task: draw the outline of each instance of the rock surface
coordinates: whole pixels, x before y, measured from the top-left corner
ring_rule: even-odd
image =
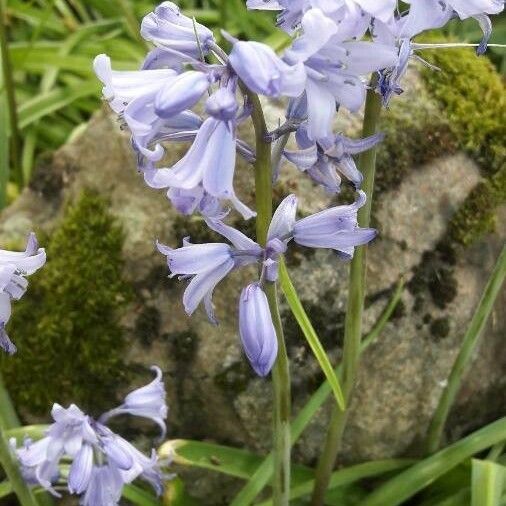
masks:
[[[30,187],[2,214],[0,222],[0,243],[20,242],[31,228],[49,233],[61,217],[65,203],[74,200],[84,188],[94,188],[108,197],[113,212],[125,229],[125,275],[137,291],[138,299],[122,317],[129,344],[127,361],[134,364],[160,364],[166,373],[170,407],[170,437],[204,438],[247,447],[264,452],[270,446],[270,382],[256,378],[243,357],[237,336],[236,307],[240,288],[255,276],[254,271],[241,270],[222,283],[215,293],[216,311],[221,323],[219,327],[209,325],[201,309],[191,319],[185,315],[180,301],[184,285],[176,280],[167,281],[164,260],[154,249],[155,238],[173,246],[179,245],[187,225],[170,207],[163,193],[147,188],[136,171],[127,136],[119,130],[116,120],[103,110],[95,115],[86,130],[39,168]],[[479,168],[463,152],[440,157],[426,165],[414,168],[398,187],[376,196],[375,218],[380,234],[369,252],[368,305],[365,317],[365,331],[372,326],[388,301],[392,289],[401,277],[410,282],[402,295],[402,306],[379,339],[364,355],[343,449],[342,460],[352,462],[410,453],[422,437],[440,395],[468,323],[506,235],[504,228],[441,264],[439,248],[449,219],[480,179]],[[505,413],[506,351],[503,342],[506,325],[504,313],[498,310],[506,303],[504,291],[488,326],[481,346],[461,391],[449,425],[449,437],[460,435]],[[300,295],[334,361],[340,358],[349,266],[328,252],[298,249],[290,258],[290,271]],[[298,410],[321,381],[321,375],[286,306],[282,306],[293,374],[294,410]],[[285,166],[282,173],[282,192],[295,191],[300,199],[303,213],[319,210],[329,203],[329,198],[292,167]],[[295,456],[310,465],[317,457],[330,412],[327,404],[296,446]],[[148,307],[160,315],[160,326],[147,347],[136,333],[137,323]],[[241,164],[235,186],[247,202],[252,203],[251,169]],[[413,91],[401,99],[437,113],[435,106],[418,90],[415,75]],[[359,117],[344,118],[341,129],[349,133],[358,130]],[[266,108],[272,125],[283,115],[275,103]],[[209,481],[203,480],[200,493],[210,494]],[[175,160],[184,148],[171,148],[170,157]],[[16,338],[22,348],[22,335]]]

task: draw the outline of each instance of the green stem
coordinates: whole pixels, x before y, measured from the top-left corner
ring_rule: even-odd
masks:
[[[502,250],[484,291],[482,297],[463,340],[459,353],[456,359],[435,413],[428,430],[426,444],[426,450],[428,454],[434,453],[438,449],[449,412],[459,391],[462,379],[472,358],[488,318],[492,310],[506,275],[506,245]]]
[[[9,52],[8,41],[6,30],[6,25],[4,4],[4,0],[0,0],[0,45],[3,79],[3,85],[5,89],[7,105],[9,113],[9,118],[11,134],[10,140],[11,148],[11,156],[12,164],[15,170],[16,181],[20,188],[23,186],[23,177],[20,160],[20,141],[21,137],[19,131],[18,119],[15,95],[15,86]]]
[[[275,506],[288,506],[290,490],[290,458],[291,446],[290,423],[291,401],[289,363],[279,311],[278,300],[276,285],[272,283],[266,283],[265,290],[276,331],[278,342],[278,355],[272,371],[274,414],[274,471],[273,478],[274,500]],[[256,143],[255,185],[257,216],[256,227],[257,241],[261,246],[266,244],[268,229],[272,216],[272,182],[271,145],[266,141],[267,129],[264,115],[258,96],[247,92],[249,99],[253,105],[252,118],[255,131]]]
[[[0,374],[0,463],[14,492],[17,496],[21,506],[39,506],[32,492],[25,482],[21,475],[18,464],[10,449],[5,431],[19,426],[19,420],[13,406]]]
[[[342,385],[346,402],[348,408],[344,411],[333,405],[331,419],[322,454],[319,460],[317,468],[311,506],[322,506],[332,471],[335,465],[349,411],[349,400],[355,383],[359,362],[361,345],[362,325],[362,317],[364,305],[366,268],[366,246],[356,247],[350,270],[348,303],[345,324],[345,331],[343,355]],[[363,175],[362,189],[367,194],[367,202],[358,212],[358,222],[360,227],[368,227],[370,223],[371,208],[374,186],[376,158],[377,150],[374,148],[360,155],[359,167]],[[363,128],[363,136],[367,137],[377,132],[381,109],[381,97],[373,90],[369,90],[367,96]]]
[[[18,499],[21,506],[39,506],[32,491],[26,484],[22,476],[17,462],[12,453],[3,430],[0,427],[0,462],[5,473]]]

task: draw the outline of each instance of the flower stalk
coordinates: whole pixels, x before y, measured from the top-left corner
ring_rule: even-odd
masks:
[[[274,432],[274,442],[273,446],[274,460],[273,486],[274,492],[274,505],[279,506],[285,506],[289,505],[291,436],[290,430],[291,395],[289,368],[289,362],[283,332],[279,310],[277,290],[275,283],[266,282],[265,290],[278,340],[278,355],[272,371],[273,393],[274,408],[273,412]],[[262,247],[266,244],[268,228],[272,217],[272,183],[271,144],[266,140],[267,130],[265,119],[260,101],[257,95],[247,91],[248,98],[253,106],[252,113],[252,119],[255,131],[256,144],[255,183],[257,216],[256,227],[257,241]]]
[[[325,441],[324,448],[317,467],[313,492],[310,506],[322,506],[332,471],[335,465],[349,411],[350,398],[355,382],[358,370],[361,346],[363,307],[364,309],[367,246],[356,247],[350,270],[348,303],[346,315],[342,374],[341,381],[347,406],[347,410],[341,411],[337,405],[333,405],[331,419]],[[361,154],[358,165],[363,175],[362,189],[367,195],[367,203],[358,211],[358,222],[360,227],[368,227],[370,223],[371,209],[374,186],[377,147],[373,148]],[[380,95],[374,91],[374,82],[367,94],[363,127],[363,137],[368,137],[377,133],[382,104]]]

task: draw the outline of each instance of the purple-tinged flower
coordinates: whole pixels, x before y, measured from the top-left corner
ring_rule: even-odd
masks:
[[[366,89],[362,77],[374,71],[396,66],[398,58],[396,48],[386,45],[362,41],[354,42],[342,42],[335,32],[335,24],[330,22],[320,9],[313,8],[304,14],[302,21],[303,32],[285,56],[285,60],[291,63],[304,62],[307,78],[305,90],[307,109],[307,135],[312,140],[328,138],[332,132],[332,124],[338,104],[352,111],[357,111],[365,101]]]
[[[95,73],[104,85],[103,90],[103,96],[108,101],[111,108],[117,113],[122,113],[127,105],[137,98],[153,97],[170,81],[174,80],[178,74],[173,70],[169,69],[139,70],[137,71],[116,71],[112,70],[110,58],[104,54],[100,54],[94,60],[93,66]]]
[[[158,250],[167,257],[167,264],[172,276],[178,275],[185,279],[189,278],[190,282],[183,295],[183,303],[186,313],[191,315],[203,300],[208,317],[211,322],[216,323],[212,301],[213,292],[217,284],[230,272],[235,268],[258,262],[263,256],[263,250],[259,245],[240,232],[230,226],[226,225],[219,220],[207,219],[206,222],[210,228],[227,238],[233,246],[223,243],[192,244],[186,238],[183,242],[183,247],[174,249],[157,242]]]
[[[204,121],[196,136],[195,140],[185,156],[171,168],[156,169],[150,172],[149,182],[150,186],[158,188],[177,188],[183,190],[193,190],[201,184],[207,194],[221,200],[228,200],[246,220],[256,214],[239,200],[234,191],[233,184],[236,156],[236,146],[235,127],[229,121],[221,121],[211,117]]]
[[[236,118],[238,111],[238,106],[235,94],[236,85],[233,79],[228,87],[221,87],[208,98],[206,102],[206,112],[211,116],[220,121],[231,121]]]
[[[333,249],[344,258],[349,259],[353,257],[355,247],[370,242],[376,235],[376,230],[367,228],[359,228],[357,220],[358,209],[366,203],[366,196],[364,192],[358,191],[358,198],[353,204],[337,206],[312,215],[297,221],[293,228],[293,238],[295,242],[303,246],[315,248],[326,248]]]
[[[167,192],[167,196],[177,211],[184,215],[190,215],[197,211],[204,217],[215,218],[223,217],[226,213],[220,200],[207,194],[201,184],[193,189],[187,190],[176,188],[170,188]]]
[[[306,75],[303,64],[296,62],[292,66],[286,63],[267,45],[251,41],[247,42],[231,39],[233,47],[229,57],[229,63],[242,81],[252,92],[271,97],[278,97],[282,96],[297,97],[303,92],[306,79]]]
[[[155,112],[158,117],[163,118],[170,118],[194,106],[208,89],[211,83],[211,79],[209,74],[198,71],[189,71],[181,74],[178,77],[164,85],[160,90],[155,99]]]
[[[26,291],[28,284],[25,276],[31,275],[44,265],[46,258],[45,250],[39,247],[35,234],[31,233],[28,237],[26,247],[24,252],[16,252],[5,250],[0,250],[0,348],[10,354],[16,353],[16,347],[12,342],[6,332],[5,327],[11,315],[11,301],[20,299]]]
[[[156,373],[156,378],[150,383],[129,393],[125,398],[123,403],[118,407],[105,413],[100,417],[99,422],[104,423],[113,417],[123,414],[147,418],[152,420],[161,427],[162,435],[162,439],[165,435],[166,431],[165,419],[167,418],[168,410],[166,403],[166,395],[161,369],[155,366],[151,368]]]
[[[259,376],[264,377],[270,372],[277,356],[278,346],[276,332],[273,324],[268,302],[265,294],[258,283],[252,283],[242,290],[239,306],[239,321],[240,335],[245,353],[253,368]]]
[[[378,134],[362,139],[352,139],[341,135],[337,135],[316,141],[309,139],[305,125],[301,125],[296,134],[296,141],[300,149],[296,151],[285,150],[283,155],[303,172],[307,172],[314,181],[324,187],[329,193],[339,193],[341,179],[335,170],[347,178],[358,189],[361,185],[363,178],[354,161],[352,155],[357,155],[372,148],[383,139],[383,134]]]
[[[188,55],[193,58],[200,59],[200,51],[207,54],[211,45],[214,43],[214,37],[212,31],[181,13],[179,8],[174,3],[169,1],[165,1],[155,8],[155,10],[144,17],[141,26],[141,34],[144,39],[164,48],[172,49]]]
[[[71,494],[82,495],[80,504],[88,506],[117,506],[124,485],[140,477],[150,483],[159,495],[162,490],[162,476],[154,449],[150,457],[146,457],[126,440],[110,430],[104,423],[113,416],[125,413],[154,420],[165,431],[165,418],[167,414],[167,407],[165,403],[165,391],[161,378],[161,371],[157,368],[153,368],[158,376],[153,382],[128,394],[121,406],[103,415],[99,421],[94,420],[74,405],[66,409],[56,403],[51,412],[54,422],[47,430],[45,437],[35,443],[27,439],[22,447],[15,450],[21,466],[22,475],[28,483],[39,485],[59,497],[52,485],[60,478],[59,463],[64,458],[69,458],[71,462],[68,478],[68,489]]]

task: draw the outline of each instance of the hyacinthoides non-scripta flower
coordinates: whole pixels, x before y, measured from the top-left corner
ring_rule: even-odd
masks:
[[[29,233],[25,251],[21,252],[16,252],[4,250],[0,250],[0,348],[9,354],[14,354],[16,351],[16,347],[7,334],[5,327],[11,316],[11,301],[20,299],[26,291],[28,286],[27,276],[32,274],[42,267],[46,260],[46,254],[44,248],[39,248],[35,233]]]
[[[150,456],[146,456],[125,439],[111,430],[106,424],[112,417],[124,414],[150,419],[160,426],[163,438],[166,432],[165,420],[168,410],[165,399],[165,392],[161,370],[157,367],[151,367],[157,376],[151,383],[129,393],[119,407],[105,413],[95,420],[73,404],[66,408],[54,403],[51,414],[54,421],[46,431],[45,436],[36,442],[26,438],[22,447],[17,448],[15,439],[11,443],[20,464],[23,476],[28,483],[42,487],[56,497],[60,497],[59,489],[66,484],[69,493],[80,496],[80,504],[84,506],[116,506],[119,502],[124,486],[139,478],[149,483],[158,495],[162,493],[163,477],[155,450],[153,449]],[[61,467],[62,461],[70,461],[68,473],[62,471]]]
[[[194,244],[186,237],[180,249],[158,243],[158,250],[166,256],[170,274],[189,281],[183,297],[184,308],[191,315],[202,301],[211,322],[217,323],[211,298],[216,285],[232,271],[246,265],[259,264],[259,277],[243,289],[239,297],[239,332],[245,353],[255,371],[263,377],[286,356],[277,313],[276,293],[272,288],[277,279],[279,263],[291,241],[307,247],[334,249],[341,258],[353,259],[355,247],[369,243],[376,231],[368,229],[374,169],[373,151],[382,138],[376,131],[380,107],[402,92],[402,80],[412,59],[421,60],[418,51],[431,45],[412,42],[422,31],[442,27],[453,18],[475,18],[485,34],[476,52],[484,53],[492,29],[488,15],[503,11],[503,0],[423,0],[407,2],[408,7],[401,13],[396,0],[247,0],[248,8],[279,11],[278,26],[292,37],[292,44],[279,56],[266,44],[238,40],[223,32],[232,49],[228,54],[220,47],[209,29],[182,14],[173,2],[163,2],[142,20],[141,35],[154,45],[138,71],[115,71],[106,55],[98,55],[93,66],[104,87],[102,93],[131,135],[132,147],[136,155],[139,170],[148,186],[165,190],[172,205],[183,215],[199,214],[208,226],[229,242]],[[272,218],[272,182],[277,180],[279,156],[283,156],[331,194],[339,194],[343,176],[356,192],[355,203],[328,209],[297,221],[295,195],[287,196]],[[247,206],[235,193],[234,178],[237,155],[255,166],[257,211]],[[344,109],[357,113],[367,98],[363,139],[351,139],[332,129],[337,110]],[[352,333],[345,340],[344,367],[350,388],[354,381],[363,302],[358,296]],[[267,132],[258,95],[287,99],[286,121],[271,132]],[[289,464],[287,460],[290,435],[275,449],[285,462],[276,461],[275,504],[288,504]],[[246,220],[257,215],[257,240],[253,240],[226,223],[230,205]],[[314,505],[320,504],[335,457],[333,449],[325,449],[323,471],[319,467]],[[170,167],[163,164],[166,146],[170,142],[191,142],[188,152]],[[238,136],[238,126],[251,118],[258,143],[254,148]],[[364,256],[356,256],[350,283],[363,284]],[[289,383],[286,359],[283,375],[273,374],[273,383]],[[295,132],[297,149],[284,149],[291,132]],[[364,161],[359,171],[353,157],[361,153]],[[289,386],[285,385],[283,402],[289,404]],[[272,167],[270,163],[270,143],[274,143]],[[289,409],[284,410],[285,437]]]

